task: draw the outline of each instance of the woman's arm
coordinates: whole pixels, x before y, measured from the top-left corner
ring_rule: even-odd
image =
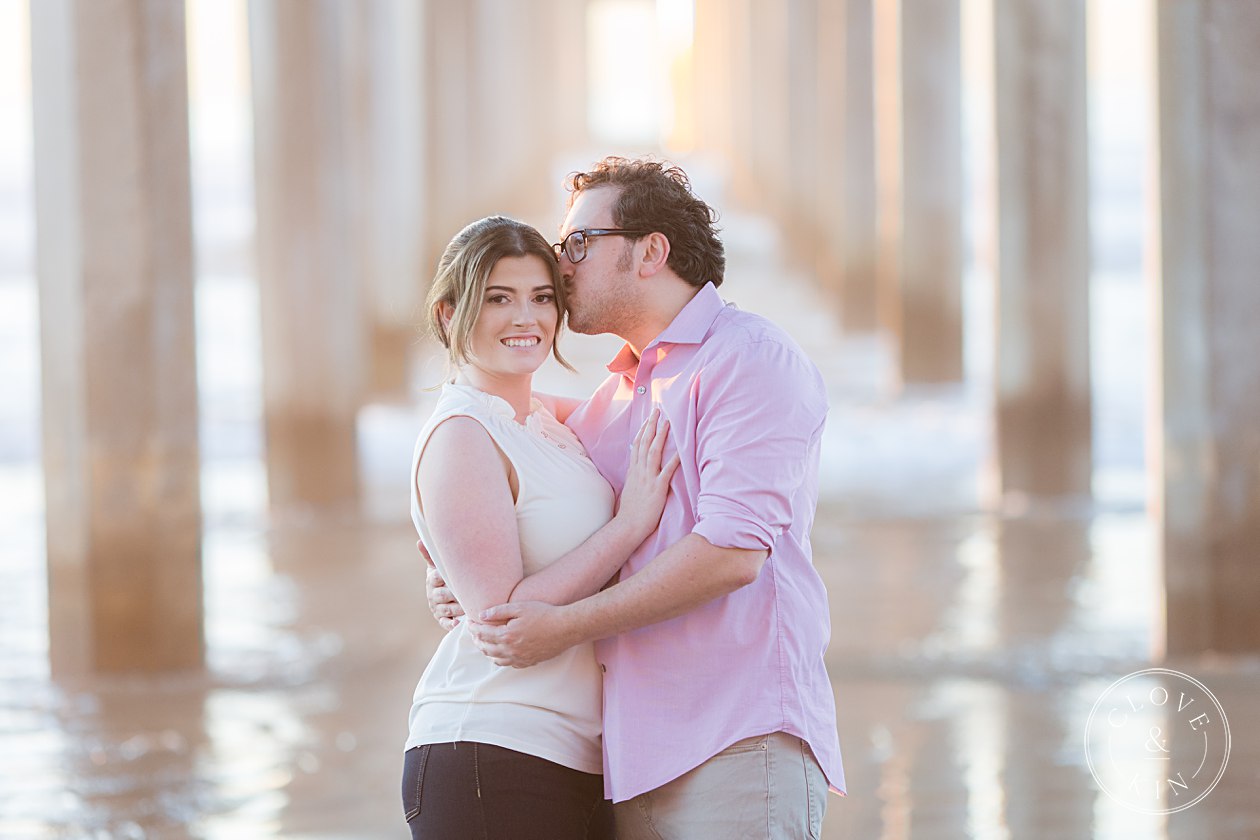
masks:
[[[466,609],[501,596],[505,601],[523,575],[516,521],[515,503],[510,483],[511,465],[484,428],[473,418],[458,416],[441,423],[432,433],[419,460],[416,479],[424,517],[437,554],[443,561],[443,576]]]
[[[633,442],[628,471],[614,518],[579,547],[524,580],[512,591],[509,602],[539,600],[556,605],[568,604],[594,594],[604,587],[634,551],[657,528],[669,489],[669,482],[679,462],[678,454],[662,465],[665,440],[668,435],[669,421],[660,422],[659,410],[655,410],[640,429]]]
[[[433,433],[421,458],[417,480],[429,530],[444,561],[446,582],[465,610],[472,614],[495,604],[532,599],[558,605],[571,603],[599,591],[658,524],[672,474],[678,463],[677,456],[661,465],[668,423],[659,423],[655,412],[636,437],[629,471],[616,516],[581,545],[534,574],[524,577],[512,495],[509,483],[510,466],[487,433],[474,419],[457,417],[442,423]]]

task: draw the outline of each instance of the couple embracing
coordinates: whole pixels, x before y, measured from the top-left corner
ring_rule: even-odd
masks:
[[[527,225],[500,216],[477,221],[455,236],[441,259],[429,296],[430,326],[450,355],[453,373],[417,442],[413,461],[412,516],[435,569],[428,586],[438,616],[467,615],[446,635],[417,686],[411,711],[402,790],[406,819],[415,838],[723,838],[817,838],[829,790],[844,791],[834,701],[823,658],[830,631],[826,591],[812,563],[810,536],[817,501],[820,440],[828,404],[819,372],[790,338],[770,321],[724,303],[717,292],[726,267],[714,211],[694,194],[683,171],[651,160],[606,159],[569,179],[570,206],[555,246]],[[550,353],[565,365],[556,340],[565,316],[579,334],[615,333],[627,343],[608,366],[610,377],[585,402],[535,394],[531,377]]]

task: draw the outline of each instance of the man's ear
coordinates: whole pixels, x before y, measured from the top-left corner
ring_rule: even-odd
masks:
[[[653,276],[666,268],[670,247],[669,239],[662,233],[654,231],[639,241],[644,246],[639,264],[639,275],[644,278]]]

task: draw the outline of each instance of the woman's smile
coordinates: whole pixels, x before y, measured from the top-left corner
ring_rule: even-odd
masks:
[[[559,314],[550,267],[536,255],[516,257],[504,257],[495,264],[488,277],[481,308],[472,332],[470,360],[473,366],[492,376],[519,376],[532,374],[544,361],[552,346],[559,323]]]

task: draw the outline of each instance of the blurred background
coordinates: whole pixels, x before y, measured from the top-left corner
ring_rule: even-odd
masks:
[[[563,176],[608,154],[653,154],[684,166],[698,194],[719,210],[730,266],[722,295],[787,327],[822,369],[832,398],[813,548],[831,596],[833,639],[829,654],[850,796],[831,797],[824,836],[862,838],[1203,838],[1260,836],[1260,656],[1260,349],[1254,326],[1260,316],[1260,3],[1253,0],[542,0],[0,0],[0,837],[406,837],[397,792],[411,691],[441,633],[427,613],[407,498],[409,455],[445,363],[419,329],[423,296],[440,248],[468,221],[497,212],[526,219],[553,239],[564,211]],[[1083,749],[1090,709],[1116,678],[1155,665],[1187,671],[1213,691],[1230,719],[1229,769],[1206,799],[1172,815],[1137,812],[1102,791]],[[616,339],[565,337],[579,374],[544,368],[541,389],[580,396],[598,384]],[[1176,807],[1165,789],[1151,811]]]

